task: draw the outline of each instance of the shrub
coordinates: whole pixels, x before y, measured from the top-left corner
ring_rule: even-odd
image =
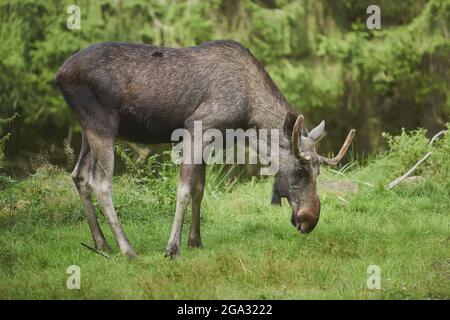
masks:
[[[450,171],[450,135],[447,133],[450,128],[450,123],[447,124],[447,132],[439,139],[435,140],[432,146],[429,145],[429,140],[426,136],[426,129],[418,129],[413,131],[407,132],[403,129],[401,134],[397,136],[392,136],[386,133],[382,134],[387,140],[390,150],[388,155],[389,161],[394,163],[393,167],[397,168],[402,172],[394,172],[397,170],[391,170],[391,174],[399,175],[404,173],[409,169],[424,155],[428,152],[432,152],[432,155],[421,165],[415,170],[414,175],[421,175],[427,178],[431,178],[435,180],[446,184],[449,183]]]
[[[10,135],[9,133],[5,134],[4,133],[4,127],[5,125],[13,120],[15,116],[12,117],[7,119],[0,119],[0,185],[5,183],[7,181],[3,171],[4,169],[5,149],[4,151],[6,141],[9,139]]]

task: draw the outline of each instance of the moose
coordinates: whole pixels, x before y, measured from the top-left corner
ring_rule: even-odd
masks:
[[[97,220],[92,201],[93,194],[106,218],[121,252],[128,257],[136,257],[136,253],[126,236],[113,206],[112,195],[112,181],[114,162],[114,143],[117,138],[145,144],[170,143],[172,131],[181,128],[191,131],[195,121],[202,121],[203,130],[214,128],[223,131],[228,128],[235,129],[262,128],[279,130],[279,169],[273,187],[272,203],[281,205],[281,198],[287,198],[292,210],[291,222],[300,233],[310,233],[319,221],[320,201],[317,192],[317,180],[321,164],[336,166],[348,150],[355,133],[352,129],[339,152],[333,159],[316,154],[315,143],[324,136],[325,125],[324,121],[310,131],[305,128],[303,115],[298,115],[277,87],[262,65],[246,47],[235,41],[221,40],[186,48],[171,48],[135,43],[110,42],[91,45],[68,58],[58,70],[54,83],[61,91],[65,100],[78,118],[82,131],[82,145],[76,165],[71,175],[80,196],[96,249],[101,250],[111,250]],[[205,184],[205,163],[198,164],[182,161],[180,165],[175,215],[166,251],[166,257],[175,257],[180,254],[183,219],[188,204],[192,200],[192,215],[188,240],[188,247],[202,247],[200,232],[200,210]],[[208,141],[203,141],[201,149],[207,145]]]

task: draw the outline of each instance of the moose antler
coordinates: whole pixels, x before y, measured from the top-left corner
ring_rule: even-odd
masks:
[[[294,125],[293,130],[292,137],[293,153],[296,158],[300,160],[300,159],[307,160],[311,160],[310,156],[306,155],[305,153],[300,150],[301,138],[301,134],[303,126],[304,117],[303,115],[299,115]]]
[[[321,156],[319,156],[320,162],[331,166],[336,166],[344,156],[346,153],[352,141],[356,131],[355,129],[351,129],[345,141],[338,154],[333,158],[329,158]]]

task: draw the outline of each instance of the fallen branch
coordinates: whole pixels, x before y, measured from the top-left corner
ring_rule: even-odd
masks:
[[[429,152],[423,156],[414,166],[403,175],[402,176],[397,178],[388,184],[387,188],[388,190],[393,188],[404,180],[411,175],[414,170],[423,162],[429,157],[431,156],[432,152]],[[434,135],[430,141],[429,146],[431,147],[435,140],[447,132],[446,130],[443,130]]]
[[[109,259],[110,257],[106,254],[105,254],[90,246],[82,242],[81,241],[81,245],[97,254]]]
[[[419,160],[409,171],[402,176],[397,178],[389,184],[387,189],[391,189],[400,183],[408,177],[418,166],[430,156],[431,156],[432,152],[429,152]]]
[[[434,135],[430,141],[429,146],[433,146],[432,145],[436,139],[447,132],[447,130],[443,130],[439,132],[435,135]]]

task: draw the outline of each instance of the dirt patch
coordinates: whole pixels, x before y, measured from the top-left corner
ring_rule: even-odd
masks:
[[[359,189],[358,183],[350,181],[336,180],[320,180],[319,183],[319,187],[325,191],[335,193],[357,193]]]

